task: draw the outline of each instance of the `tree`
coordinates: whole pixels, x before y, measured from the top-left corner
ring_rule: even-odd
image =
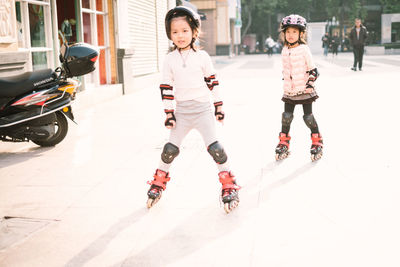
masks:
[[[242,0],[241,4],[242,6],[242,19],[243,23],[242,36],[243,36],[250,32],[259,35],[269,35],[276,36],[278,32],[280,22],[277,19],[279,18],[278,13],[282,16],[293,14],[300,14],[309,20],[312,12],[317,6],[320,8],[316,13],[321,14],[321,6],[325,7],[323,1],[319,0]]]
[[[268,32],[268,34],[272,34],[272,25],[271,18],[275,12],[275,8],[279,0],[242,0],[241,4],[243,12],[242,15],[242,19],[244,23],[245,27],[242,31],[242,36],[246,35],[250,29],[253,33],[264,33]]]
[[[314,5],[315,0],[281,0],[280,2],[279,0],[277,7],[277,11],[282,13],[286,15],[294,14],[298,14],[308,19],[310,18],[310,13]]]
[[[242,37],[249,33],[254,33],[260,37],[267,35],[272,35],[275,39],[278,34],[280,19],[284,16],[292,14],[298,14],[306,18],[308,22],[324,21],[329,20],[333,17],[340,21],[341,25],[348,23],[353,23],[355,18],[359,18],[363,20],[367,17],[367,11],[363,6],[368,0],[241,0],[242,6],[242,18],[243,24],[242,33]],[[391,13],[400,12],[400,0],[376,0],[381,2],[385,7],[385,11]]]
[[[242,10],[242,12],[241,17],[244,24],[246,25],[242,31],[242,38],[246,35],[248,31],[251,26],[252,22],[252,13],[254,10],[254,0],[245,0],[241,2]]]
[[[354,18],[359,18],[363,20],[365,19],[367,14],[367,10],[363,7],[360,1],[361,0],[327,0],[327,5],[326,7],[328,15],[330,18],[334,16],[344,22],[346,16],[348,20],[349,21],[353,21],[356,19]]]
[[[381,3],[384,7],[383,12],[386,13],[400,13],[400,0],[380,0]]]

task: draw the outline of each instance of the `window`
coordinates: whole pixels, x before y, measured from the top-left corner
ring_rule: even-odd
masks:
[[[391,29],[391,42],[400,42],[400,22],[392,22]]]
[[[50,5],[50,0],[17,0],[15,4],[16,6],[16,11],[18,35],[18,41],[19,49],[24,50],[28,50],[30,53],[30,60],[28,66],[28,70],[34,70],[50,68],[54,68],[54,58],[52,45]]]
[[[82,0],[82,13],[83,41],[97,47],[99,50],[98,68],[97,66],[98,71],[92,75],[87,75],[86,81],[90,83],[96,83],[105,84],[110,82],[111,78],[110,72],[110,68],[105,67],[110,65],[110,49],[107,36],[108,36],[108,24],[107,7],[106,0]]]

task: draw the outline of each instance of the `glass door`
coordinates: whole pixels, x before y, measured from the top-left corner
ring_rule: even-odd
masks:
[[[28,70],[36,70],[50,68],[54,68],[54,57],[52,44],[51,23],[50,0],[17,0],[15,4],[16,6],[19,50],[29,50],[30,60],[28,66]]]
[[[96,69],[97,70],[90,75],[85,75],[86,83],[105,84],[110,83],[111,78],[110,69],[106,67],[110,65],[110,49],[108,41],[108,25],[107,0],[82,0],[82,24],[83,42],[88,43],[98,48],[99,52],[99,56]]]

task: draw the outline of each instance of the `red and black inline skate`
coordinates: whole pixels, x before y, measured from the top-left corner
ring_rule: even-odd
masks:
[[[223,204],[224,202],[224,209],[226,213],[228,213],[238,206],[239,202],[238,190],[241,188],[237,185],[234,176],[231,172],[225,171],[223,171],[218,174],[219,178],[220,183],[221,181],[222,187],[221,197]]]
[[[290,155],[289,146],[291,138],[290,135],[285,133],[281,132],[279,136],[280,141],[275,150],[276,154],[275,159],[278,161],[286,158]]]
[[[159,169],[157,169],[154,175],[154,180],[146,182],[151,185],[150,188],[147,193],[148,197],[147,203],[147,207],[150,208],[158,202],[162,195],[162,191],[166,190],[166,185],[169,180],[170,182],[170,178],[167,173]]]
[[[312,161],[316,161],[320,159],[322,157],[323,153],[323,140],[321,134],[317,133],[312,133],[311,135],[312,143],[310,151],[311,155],[311,159]]]

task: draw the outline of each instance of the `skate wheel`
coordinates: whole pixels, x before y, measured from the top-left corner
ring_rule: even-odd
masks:
[[[151,208],[153,205],[154,203],[155,205],[154,200],[154,199],[149,198],[147,201],[147,208]]]
[[[224,205],[224,209],[227,214],[230,213],[231,210],[230,207],[229,203],[225,203]]]
[[[159,201],[160,197],[155,199],[149,198],[147,201],[147,208],[151,208],[153,206]]]
[[[319,160],[322,156],[322,152],[317,154],[312,154],[311,157],[311,159],[313,162]]]
[[[276,161],[282,160],[288,157],[290,153],[288,152],[280,154],[277,153],[275,157]]]
[[[224,209],[227,214],[231,212],[232,210],[238,206],[239,202],[235,200],[233,200],[233,201],[225,203],[224,205]]]

